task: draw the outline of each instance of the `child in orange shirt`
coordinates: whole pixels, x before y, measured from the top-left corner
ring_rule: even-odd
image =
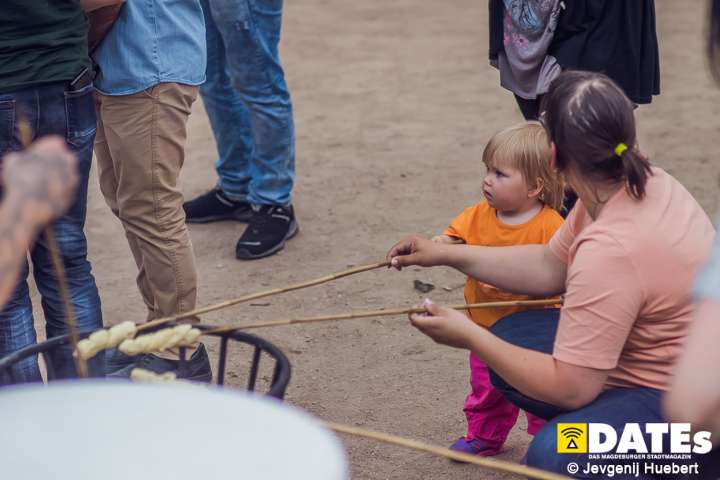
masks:
[[[526,122],[501,131],[494,135],[483,152],[483,161],[488,169],[483,184],[484,201],[465,209],[442,234],[433,238],[434,242],[490,246],[504,246],[547,243],[564,221],[556,210],[561,208],[563,197],[562,181],[551,171],[549,144],[544,128],[538,122]],[[470,352],[471,389],[464,406],[468,427],[467,434],[452,445],[451,449],[482,456],[490,456],[498,454],[518,416],[518,408],[509,402],[491,385],[486,365],[474,354]],[[511,294],[468,277],[464,291],[466,303],[506,300],[522,300],[530,297]],[[470,318],[479,325],[489,327],[501,318],[517,311],[518,307],[479,309],[468,311]],[[533,435],[543,426],[544,421],[527,413],[528,432]]]

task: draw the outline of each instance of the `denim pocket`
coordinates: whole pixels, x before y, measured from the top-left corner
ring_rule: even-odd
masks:
[[[0,100],[0,156],[13,149],[15,124],[15,100]]]
[[[65,98],[66,115],[67,127],[66,140],[73,150],[77,150],[81,149],[93,143],[97,127],[93,93],[94,93],[94,87],[92,83],[77,90],[71,90],[64,92]]]

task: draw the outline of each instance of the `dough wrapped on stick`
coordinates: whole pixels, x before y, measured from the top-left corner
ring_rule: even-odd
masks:
[[[178,347],[189,347],[195,344],[201,333],[199,329],[193,328],[189,325],[185,324],[171,328],[165,329],[133,339],[129,339],[122,342],[119,347],[119,350],[126,355],[133,356],[144,353],[161,352]]]
[[[135,368],[131,371],[130,378],[131,380],[135,381],[153,383],[162,383],[173,382],[177,380],[176,374],[173,372],[167,372],[160,374],[147,370],[140,368]]]
[[[85,339],[79,341],[76,349],[73,354],[76,358],[81,358],[85,360],[91,359],[100,351],[115,347],[125,340],[133,338],[136,334],[137,330],[136,324],[130,321],[126,321],[107,329],[102,329],[94,332]]]

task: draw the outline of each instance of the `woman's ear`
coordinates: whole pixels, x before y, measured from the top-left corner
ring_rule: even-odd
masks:
[[[529,185],[528,194],[528,198],[539,197],[542,193],[544,189],[545,185],[544,184],[544,180],[540,177],[536,177],[534,185]]]

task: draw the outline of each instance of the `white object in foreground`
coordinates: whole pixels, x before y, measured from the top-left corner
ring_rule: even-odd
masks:
[[[346,459],[339,441],[308,414],[269,398],[250,395],[235,391],[187,385],[132,384],[128,382],[83,381],[5,388],[0,391],[0,476],[5,479],[42,480],[117,480],[280,479],[342,480],[347,478]]]

